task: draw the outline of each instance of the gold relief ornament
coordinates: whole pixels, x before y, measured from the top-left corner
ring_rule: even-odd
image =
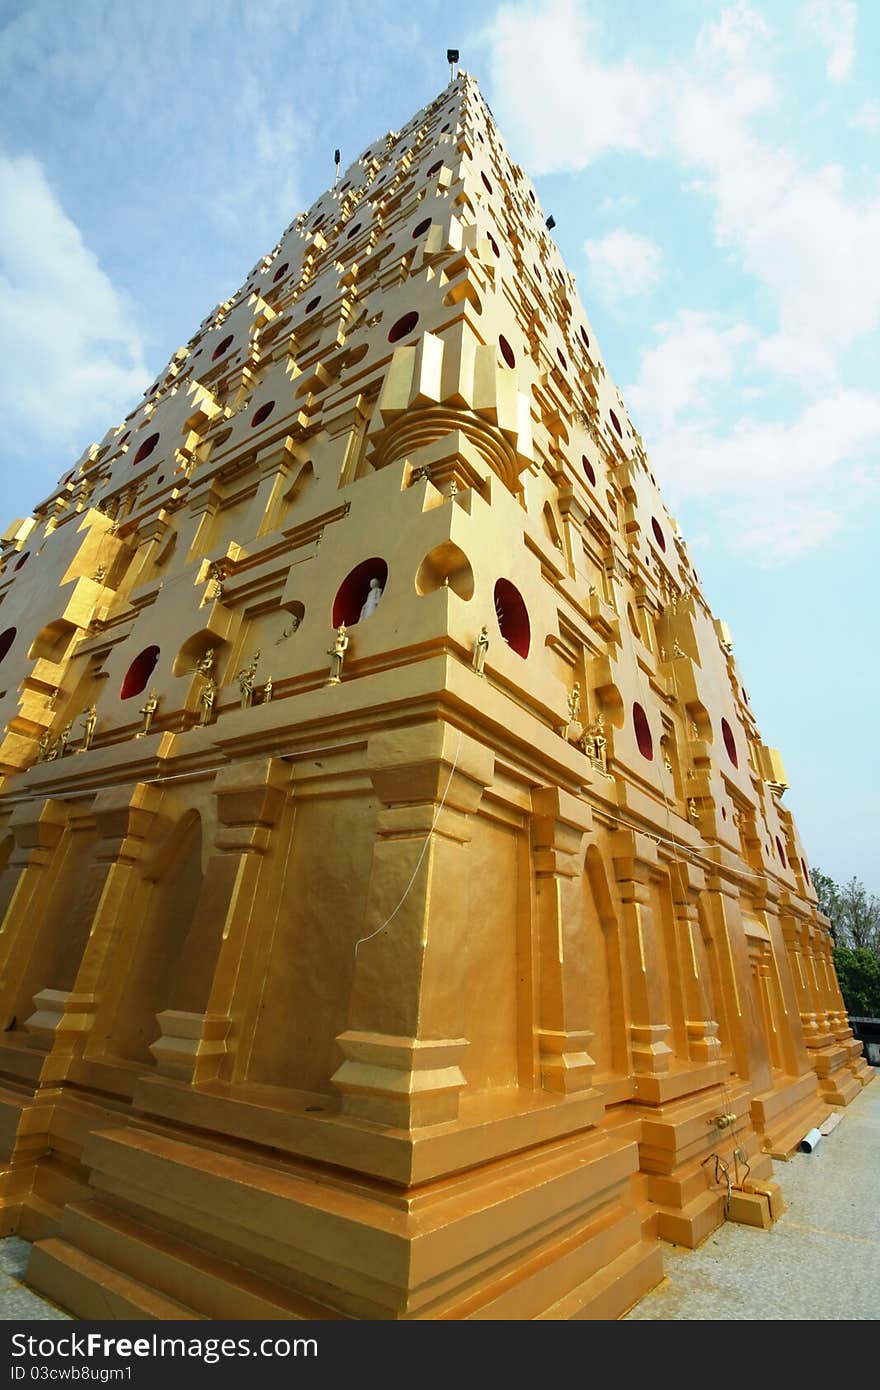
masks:
[[[589,724],[582,737],[581,742],[582,749],[595,768],[603,773],[607,773],[607,739],[604,732],[604,721],[601,711],[597,716],[596,720]]]
[[[472,664],[474,672],[480,677],[484,676],[484,667],[489,644],[488,626],[483,625],[478,636],[475,640]]]
[[[199,675],[206,680],[213,680],[215,649],[212,647],[207,650],[197,663],[195,669],[194,673]]]
[[[344,659],[350,642],[344,622],[336,630],[334,647],[326,653],[331,656],[331,664],[330,675],[327,683],[333,685],[340,683]]]
[[[263,703],[268,703],[272,701],[273,687],[273,682],[271,676],[269,676],[266,681],[263,688]]]
[[[150,691],[146,704],[138,711],[144,717],[144,727],[134,736],[137,738],[143,738],[149,734],[158,708],[159,701],[158,692],[154,689]]]
[[[246,709],[252,707],[253,699],[254,681],[260,657],[262,652],[258,649],[248,665],[239,672],[236,678],[239,687],[241,698],[241,708]]]
[[[81,722],[84,730],[82,743],[78,752],[85,752],[90,749],[96,728],[97,720],[96,706],[93,703],[85,712],[81,718]]]
[[[220,562],[211,562],[209,569],[209,597],[220,600],[223,596],[223,587],[225,576],[224,565]]]
[[[199,696],[199,701],[201,709],[199,724],[203,727],[210,723],[212,719],[217,689],[216,681],[209,674],[204,681]]]
[[[687,800],[688,815],[689,819],[695,826],[699,826],[700,816],[699,809],[695,798],[691,797]]]

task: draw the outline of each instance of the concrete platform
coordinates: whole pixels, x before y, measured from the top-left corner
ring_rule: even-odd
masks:
[[[667,1279],[626,1315],[632,1320],[877,1320],[877,1289],[880,1285],[880,1204],[877,1200],[877,1156],[880,1152],[880,1085],[868,1087],[847,1109],[840,1124],[811,1155],[796,1154],[788,1163],[776,1163],[775,1174],[782,1187],[787,1210],[769,1232],[731,1224],[722,1226],[696,1251],[664,1246]],[[16,1236],[0,1240],[0,1320],[65,1319],[70,1316],[22,1284],[30,1246]]]
[[[666,1281],[644,1298],[626,1317],[637,1320],[877,1320],[878,1312],[877,1290],[880,1285],[880,1203],[877,1199],[880,1144],[880,1085],[870,1085],[847,1108],[838,1127],[809,1155],[797,1153],[789,1162],[775,1162],[775,1177],[782,1187],[787,1210],[771,1230],[765,1231],[726,1223],[695,1252],[669,1246],[665,1256]]]

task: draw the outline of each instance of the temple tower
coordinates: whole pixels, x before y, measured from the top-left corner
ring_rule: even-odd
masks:
[[[525,173],[512,162],[474,79],[462,73],[402,130],[372,144],[251,271],[239,292],[211,312],[126,418],[86,451],[45,501],[4,533],[0,582],[0,1202],[8,1227],[35,1239],[29,1281],[83,1317],[599,1318],[619,1315],[662,1277],[662,1240],[694,1245],[724,1218],[712,1153],[761,1179],[833,1105],[846,1104],[870,1076],[849,1029],[778,754],[761,742],[724,624],[715,619]]]

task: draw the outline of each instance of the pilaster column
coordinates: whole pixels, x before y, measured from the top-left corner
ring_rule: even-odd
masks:
[[[684,997],[689,1058],[700,1064],[719,1061],[721,1053],[717,1020],[712,1017],[713,1009],[710,985],[700,971],[696,945],[700,929],[697,899],[705,887],[705,874],[686,860],[669,865],[680,975]]]
[[[634,1070],[638,1073],[662,1074],[669,1070],[672,1052],[667,1039],[671,1031],[665,1016],[655,927],[650,900],[650,875],[657,865],[656,844],[647,836],[628,830],[619,830],[613,837],[613,859],[621,900],[622,936],[629,989],[631,1050]]]
[[[171,1007],[156,1015],[161,1036],[150,1046],[159,1074],[194,1084],[217,1077],[228,1051],[233,999],[237,987],[254,963],[246,946],[259,923],[254,919],[261,877],[273,830],[283,809],[291,770],[282,760],[263,758],[233,765],[217,774],[214,785],[217,807],[218,827],[180,969],[180,986],[171,999]]]
[[[379,811],[362,941],[358,944],[349,1011],[349,1028],[336,1038],[345,1060],[332,1079],[342,1095],[343,1112],[404,1129],[456,1119],[465,1078],[459,1066],[468,1043],[463,1034],[468,932],[479,927],[469,921],[469,862],[470,822],[493,775],[494,759],[491,751],[446,723],[438,723],[382,732],[369,739],[370,778],[383,808]]]
[[[845,1041],[853,1038],[853,1032],[848,1020],[848,1016],[833,961],[833,945],[830,933],[820,919],[814,927],[815,936],[822,959],[827,983],[827,995],[829,1011],[829,1024],[835,1037],[840,1041]]]
[[[545,1090],[564,1093],[590,1089],[595,1062],[589,1051],[591,1034],[587,1012],[586,971],[591,968],[580,943],[583,927],[583,840],[593,820],[587,804],[557,787],[543,787],[532,791],[533,831],[533,861],[535,870],[538,930],[539,978],[537,994],[538,1036],[542,1085]]]
[[[802,938],[802,925],[798,919],[789,913],[784,912],[780,917],[780,928],[784,942],[806,1047],[821,1046],[819,1026],[804,964]]]
[[[98,994],[104,983],[104,967],[113,941],[128,917],[132,902],[137,899],[138,873],[162,795],[155,785],[137,784],[133,787],[118,787],[98,794],[89,811],[100,835],[92,861],[84,870],[93,880],[83,898],[96,904],[73,989],[65,992],[52,988],[52,981],[34,997],[35,1012],[26,1022],[30,1045],[52,1054],[44,1074],[45,1078],[63,1076],[72,1053],[81,1049],[93,1024]]]
[[[706,905],[718,956],[719,968],[727,1006],[726,1011],[731,1033],[731,1041],[739,1076],[751,1081],[756,1093],[769,1089],[772,1080],[770,1062],[750,972],[749,951],[743,923],[738,888],[717,874],[707,877]]]
[[[39,911],[39,904],[50,893],[59,865],[54,853],[67,826],[67,809],[61,801],[48,800],[41,802],[25,803],[14,812],[8,827],[14,838],[14,846],[5,869],[7,874],[16,874],[17,878],[6,913],[0,926],[0,997],[4,1016],[2,1026],[7,1029],[15,1004],[15,997],[19,976],[16,966],[20,939],[27,936]]]

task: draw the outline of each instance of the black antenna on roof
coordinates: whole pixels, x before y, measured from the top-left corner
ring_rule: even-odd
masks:
[[[459,62],[459,50],[451,48],[447,50],[447,61],[450,65],[450,81],[454,81],[456,74],[456,68]]]
[[[335,175],[333,187],[335,188],[338,182],[340,174],[341,152],[338,148],[334,150]]]
[[[551,230],[555,227],[556,223],[555,219],[552,214],[546,218],[546,222],[545,224],[548,230]]]

